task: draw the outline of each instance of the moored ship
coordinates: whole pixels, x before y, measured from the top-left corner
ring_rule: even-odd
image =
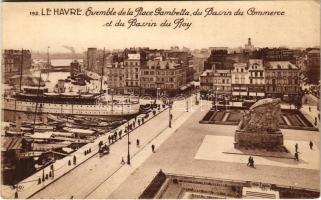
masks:
[[[125,116],[137,114],[139,112],[140,106],[138,100],[134,100],[134,101],[129,98],[124,101],[118,101],[113,99],[111,102],[103,99],[104,94],[100,93],[50,93],[47,88],[25,87],[22,92],[14,94],[10,96],[4,97],[3,102],[3,110],[7,110],[11,111],[35,113],[42,114],[56,114],[73,115],[96,116]]]

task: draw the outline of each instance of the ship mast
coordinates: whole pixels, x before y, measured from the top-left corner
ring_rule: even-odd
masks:
[[[100,93],[104,92],[103,91],[102,89],[103,81],[104,69],[105,61],[105,49],[104,47],[103,54],[103,58],[102,71],[101,78]]]
[[[34,119],[33,134],[35,133],[35,128],[37,113],[38,103],[39,89],[40,91],[41,81],[41,70],[40,73],[38,85],[37,94],[36,95],[37,97],[35,111]]]
[[[50,57],[49,50],[50,46],[48,46],[47,49],[47,61],[46,65],[47,71],[47,81],[49,78],[49,69],[51,65]]]

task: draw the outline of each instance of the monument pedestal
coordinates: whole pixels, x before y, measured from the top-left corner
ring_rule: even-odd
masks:
[[[246,131],[242,130],[236,130],[235,135],[235,140],[234,147],[238,149],[241,148],[262,149],[268,149],[281,150],[283,146],[283,136],[281,131],[280,130],[266,133],[262,133]]]

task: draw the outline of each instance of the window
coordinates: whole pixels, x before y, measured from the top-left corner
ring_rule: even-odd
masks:
[[[238,84],[239,82],[239,78],[237,77],[235,77],[235,83]]]

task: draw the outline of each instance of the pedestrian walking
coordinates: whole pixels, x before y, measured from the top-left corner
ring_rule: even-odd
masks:
[[[309,144],[311,151],[313,148],[313,142],[311,141],[310,140]]]
[[[139,139],[137,139],[136,142],[136,146],[139,147],[140,143]]]
[[[111,138],[109,134],[108,139],[110,145],[111,142]]]
[[[311,112],[311,107],[309,107],[309,112]]]
[[[254,160],[252,156],[251,158],[251,165],[250,166],[254,168],[255,168],[254,165]]]
[[[73,159],[73,164],[76,165],[76,156],[74,154]]]
[[[298,152],[298,144],[296,142],[295,147],[295,152]]]
[[[125,163],[124,158],[122,156],[121,164],[124,165]]]
[[[122,135],[121,131],[118,132],[119,138],[120,140],[122,136]]]
[[[249,155],[247,166],[250,166],[251,164],[252,157],[250,156]]]
[[[295,160],[299,161],[299,157],[298,152],[295,152],[294,157],[295,155]]]
[[[155,153],[155,145],[153,144],[152,146],[151,144],[152,152]]]

